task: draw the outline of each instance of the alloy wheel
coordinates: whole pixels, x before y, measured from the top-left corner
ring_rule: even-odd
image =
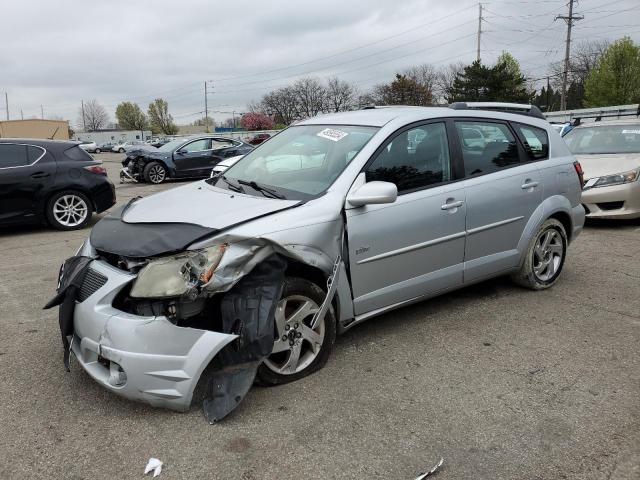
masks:
[[[320,318],[312,330],[310,326],[315,313],[319,310],[318,304],[310,298],[300,295],[293,295],[280,300],[276,308],[275,319],[277,336],[274,342],[272,353],[263,363],[273,372],[283,375],[291,375],[302,371],[311,365],[320,352],[325,336],[325,320]]]
[[[53,205],[53,214],[56,221],[66,227],[75,227],[83,223],[86,219],[89,212],[87,203],[79,196],[68,194],[60,197]]]
[[[538,238],[536,242],[533,254],[533,269],[534,273],[539,280],[545,282],[551,280],[562,264],[565,246],[561,234],[556,230],[552,228],[543,232]]]
[[[160,183],[165,179],[166,173],[164,168],[160,165],[154,165],[149,171],[149,177],[153,184],[154,183]]]

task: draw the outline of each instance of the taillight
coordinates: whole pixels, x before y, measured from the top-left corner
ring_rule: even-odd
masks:
[[[106,175],[107,173],[106,169],[103,166],[99,165],[92,165],[88,166],[85,166],[84,169],[96,174],[101,174]]]
[[[579,179],[581,188],[584,186],[584,173],[581,165],[579,161],[575,161],[573,164]]]

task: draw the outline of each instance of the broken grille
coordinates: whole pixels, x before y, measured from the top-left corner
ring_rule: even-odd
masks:
[[[100,288],[105,285],[107,281],[107,277],[96,271],[90,268],[89,268],[86,274],[78,296],[78,301],[82,302],[94,293]]]

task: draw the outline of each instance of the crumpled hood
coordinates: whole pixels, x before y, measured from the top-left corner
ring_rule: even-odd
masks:
[[[636,169],[640,167],[640,153],[635,154],[601,154],[575,155],[583,168],[585,181],[591,178],[627,172]]]
[[[283,200],[242,194],[211,186],[205,181],[198,181],[187,185],[169,190],[137,200],[126,209],[122,220],[127,223],[188,223],[219,230],[256,218],[288,208],[301,203],[297,200]]]

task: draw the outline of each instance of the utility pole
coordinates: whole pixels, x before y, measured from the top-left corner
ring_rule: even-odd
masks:
[[[573,12],[574,1],[577,3],[577,0],[573,0],[569,0],[569,12],[568,16],[558,16],[553,20],[561,19],[565,21],[567,25],[566,45],[565,52],[564,67],[562,83],[561,100],[560,110],[562,111],[566,110],[566,102],[567,84],[569,67],[571,34],[572,27],[575,22],[584,18],[584,15],[574,15]]]
[[[83,124],[83,131],[86,132],[86,122],[84,106],[83,100],[81,100],[81,108]]]
[[[209,133],[208,113],[208,109],[207,88],[207,81],[205,81],[204,84],[204,94],[205,114],[205,133]]]
[[[6,91],[5,93],[5,97],[6,115],[6,119],[9,120],[9,112],[8,99],[8,95]]]
[[[477,39],[477,57],[476,59],[479,63],[481,59],[481,45],[482,23],[482,10],[483,8],[481,3],[478,4],[479,8],[478,26]]]
[[[21,119],[24,120],[23,110],[21,109],[20,111],[21,115]]]
[[[43,107],[41,104],[41,119],[44,119]]]
[[[550,110],[549,99],[550,101],[550,77],[548,76],[546,77],[547,81],[546,100],[546,111],[549,112]]]

